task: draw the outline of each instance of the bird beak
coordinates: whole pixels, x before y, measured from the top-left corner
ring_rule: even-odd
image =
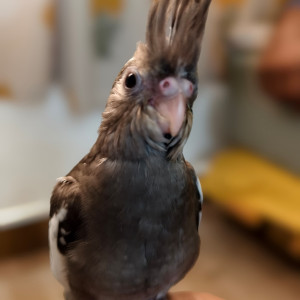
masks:
[[[158,122],[164,135],[170,135],[174,138],[179,132],[185,119],[186,110],[187,102],[193,93],[194,89],[194,85],[189,80],[181,78],[171,77],[166,77],[158,83],[158,92],[156,97],[152,99],[151,103],[156,110],[160,116]]]

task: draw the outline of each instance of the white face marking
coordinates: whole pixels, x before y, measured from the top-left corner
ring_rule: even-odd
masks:
[[[67,214],[67,209],[65,208],[61,208],[59,212],[52,217],[49,223],[49,236],[50,256],[51,270],[58,281],[67,289],[68,289],[68,285],[66,275],[65,264],[65,260],[64,256],[60,253],[57,247],[57,239],[59,227],[59,223],[63,221],[65,218]],[[60,239],[60,241],[62,244],[66,243],[64,239],[63,238],[63,243]]]

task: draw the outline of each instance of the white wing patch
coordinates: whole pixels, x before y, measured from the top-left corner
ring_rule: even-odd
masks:
[[[201,206],[201,210],[199,212],[199,223],[200,223],[202,216],[202,212],[203,198],[203,194],[200,182],[198,176],[197,177],[197,186],[200,197],[199,202],[200,200]]]
[[[58,213],[53,215],[49,223],[49,237],[50,253],[50,257],[51,269],[56,279],[67,289],[68,289],[68,285],[65,267],[65,258],[59,251],[57,247],[57,240],[59,227],[59,223],[63,221],[65,218],[67,214],[67,209],[65,208],[61,208]]]

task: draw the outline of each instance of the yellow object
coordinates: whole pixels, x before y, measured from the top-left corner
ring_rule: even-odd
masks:
[[[204,193],[208,198],[217,203],[225,210],[244,224],[253,228],[259,228],[263,226],[267,229],[267,235],[273,240],[279,241],[286,250],[292,255],[300,258],[300,178],[247,151],[238,149],[226,151],[217,155],[212,164],[211,170],[201,180]]]
[[[42,17],[44,22],[49,29],[53,31],[55,26],[55,3],[51,1],[46,5],[46,6],[43,12]]]
[[[122,0],[91,0],[91,6],[93,15],[97,15],[103,12],[106,12],[116,14],[120,13],[122,9]]]
[[[10,99],[13,97],[13,94],[10,88],[6,85],[0,83],[0,96],[1,98]]]

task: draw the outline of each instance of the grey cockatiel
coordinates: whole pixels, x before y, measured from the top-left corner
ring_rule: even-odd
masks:
[[[200,186],[192,166],[184,160],[182,150],[192,127],[192,106],[197,94],[197,63],[210,0],[161,0],[153,2],[150,10],[145,43],[138,44],[135,54],[124,66],[114,82],[103,116],[98,138],[91,150],[65,177],[59,178],[52,195],[51,203],[49,233],[51,264],[54,274],[64,287],[66,300],[138,300],[165,299],[169,288],[181,279],[194,264],[198,256],[200,243],[198,233],[199,218],[201,211],[202,196]]]

